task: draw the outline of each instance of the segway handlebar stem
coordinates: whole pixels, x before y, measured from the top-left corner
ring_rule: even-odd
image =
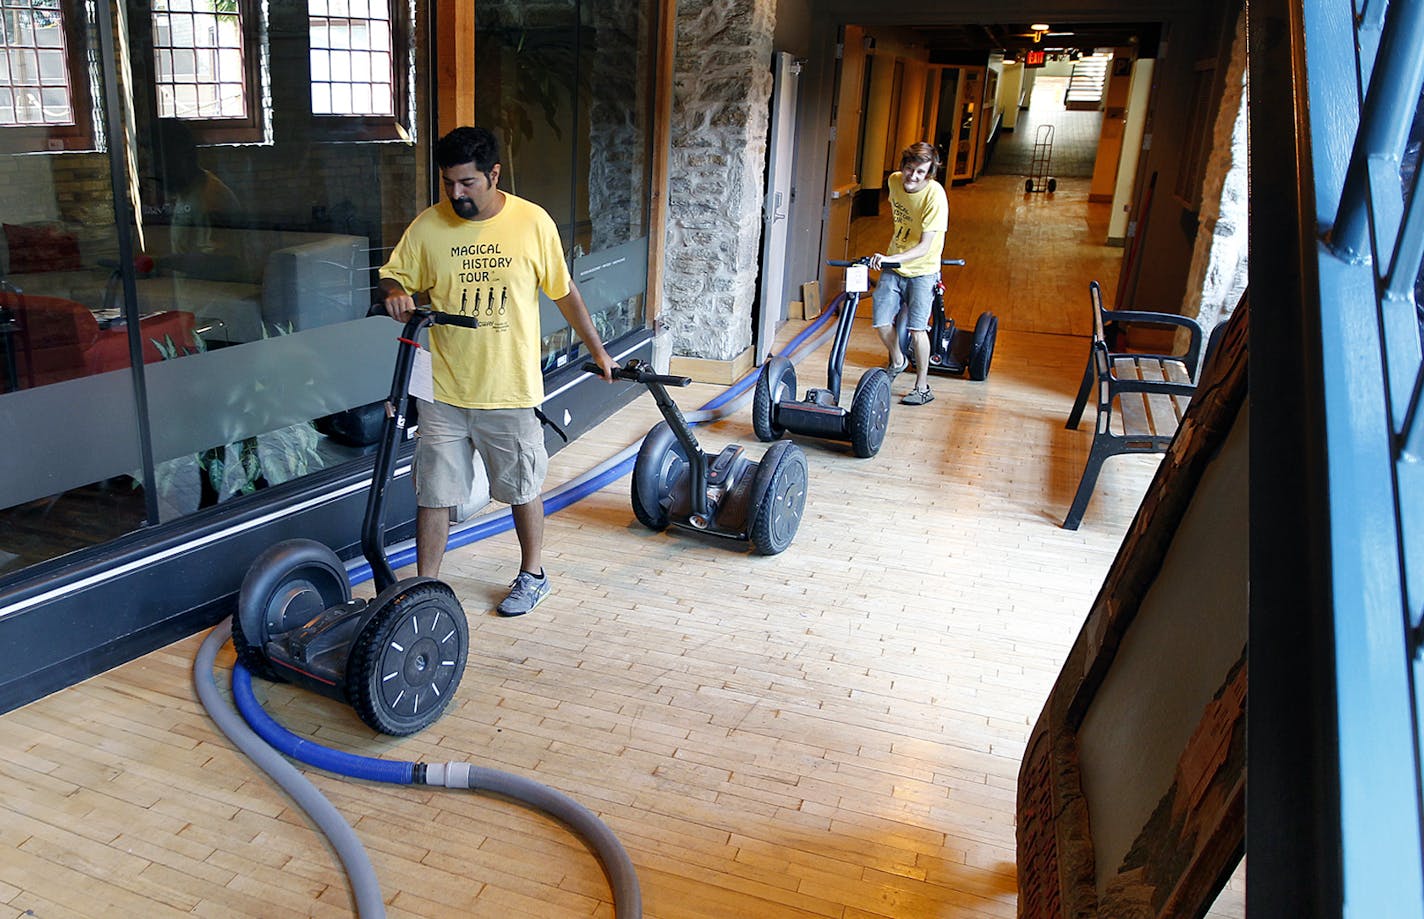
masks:
[[[417,348],[416,337],[422,328],[436,324],[448,324],[473,329],[478,327],[478,320],[472,316],[441,312],[419,306],[403,326],[387,408],[388,414],[375,460],[371,485],[362,528],[362,552],[372,570],[372,576],[379,593],[396,582],[395,573],[384,556],[384,501],[406,425],[409,387]]]
[[[614,371],[614,378],[646,385],[674,436],[682,448],[688,460],[690,477],[689,496],[693,514],[706,518],[708,514],[706,489],[707,477],[707,455],[702,451],[683,414],[664,388],[668,385],[684,387],[692,383],[691,377],[656,374],[650,366],[638,359],[633,359]],[[581,368],[587,372],[597,375],[602,373],[601,367],[586,361]]]

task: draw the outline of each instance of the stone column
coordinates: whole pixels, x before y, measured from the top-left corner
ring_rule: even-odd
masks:
[[[697,4],[679,4],[676,37],[666,252],[667,265],[661,323],[671,339],[671,353],[676,356],[731,362],[750,347],[760,245],[775,8],[775,0],[710,0]]]

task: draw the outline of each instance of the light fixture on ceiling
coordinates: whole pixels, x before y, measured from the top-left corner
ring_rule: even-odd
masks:
[[[1043,36],[1050,31],[1050,26],[1045,23],[1034,23],[1029,26],[1034,42],[1036,43],[1040,42]]]

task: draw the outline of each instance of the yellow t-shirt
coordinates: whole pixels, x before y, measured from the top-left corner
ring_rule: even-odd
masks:
[[[541,337],[538,290],[557,301],[570,293],[571,281],[556,226],[540,206],[506,193],[504,207],[492,219],[471,222],[456,215],[447,199],[426,209],[410,224],[379,275],[397,282],[410,293],[428,291],[433,309],[476,315],[481,325],[476,329],[439,325],[430,330],[435,397],[441,402],[471,409],[538,407],[544,397],[541,364]]]
[[[939,273],[949,218],[947,197],[943,187],[931,178],[918,192],[911,194],[904,190],[901,172],[897,171],[888,177],[889,199],[893,216],[894,230],[887,256],[892,258],[897,253],[907,251],[919,244],[924,233],[936,231],[940,233],[939,246],[921,256],[894,269],[900,276],[913,277]]]

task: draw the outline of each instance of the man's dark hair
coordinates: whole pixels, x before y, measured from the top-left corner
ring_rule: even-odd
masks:
[[[434,152],[436,162],[440,170],[472,162],[478,171],[488,175],[500,161],[499,141],[489,130],[479,127],[462,126],[454,129],[438,140]]]

